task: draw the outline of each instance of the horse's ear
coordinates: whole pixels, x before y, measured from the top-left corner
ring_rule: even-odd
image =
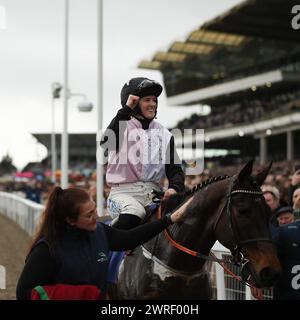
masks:
[[[254,160],[250,160],[241,170],[239,173],[237,178],[239,182],[242,182],[246,178],[250,176],[251,176]]]
[[[272,166],[272,160],[266,168],[265,168],[254,177],[259,186],[261,186],[264,182]]]

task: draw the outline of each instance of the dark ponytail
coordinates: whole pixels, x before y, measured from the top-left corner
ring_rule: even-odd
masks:
[[[51,253],[52,253],[57,242],[62,235],[66,228],[67,223],[66,218],[73,220],[77,219],[80,213],[80,207],[82,204],[87,202],[91,199],[89,194],[85,191],[81,189],[71,188],[63,189],[57,185],[52,191],[48,199],[45,210],[42,214],[39,226],[31,244],[29,251],[30,252],[37,242],[43,238],[47,241]]]

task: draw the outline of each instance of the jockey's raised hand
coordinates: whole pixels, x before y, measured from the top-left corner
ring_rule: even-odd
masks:
[[[132,109],[133,109],[138,105],[140,98],[139,96],[134,95],[130,94],[128,97],[126,104],[126,105]]]

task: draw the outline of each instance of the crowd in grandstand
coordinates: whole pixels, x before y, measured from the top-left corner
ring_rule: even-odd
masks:
[[[181,130],[186,129],[194,129],[199,128],[204,129],[209,128],[213,128],[221,126],[229,127],[236,124],[246,123],[247,124],[256,121],[274,117],[296,111],[300,111],[300,91],[277,95],[270,98],[267,97],[254,99],[244,100],[228,105],[220,107],[212,108],[212,113],[207,116],[203,116],[194,114],[189,118],[180,121],[176,127]],[[226,124],[223,123],[226,118]]]

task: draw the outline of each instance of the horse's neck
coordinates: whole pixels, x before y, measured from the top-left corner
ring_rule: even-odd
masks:
[[[169,228],[169,232],[174,240],[179,244],[183,244],[187,249],[191,249],[205,255],[208,255],[210,250],[216,241],[214,233],[214,228],[216,219],[219,219],[219,213],[228,188],[228,181],[220,181],[208,186],[206,190],[201,190],[200,192],[193,195],[193,199],[188,207],[187,215],[182,223],[175,224]],[[164,259],[166,263],[175,267],[187,262],[189,259],[190,264],[195,263],[195,258],[183,252],[172,246],[165,236],[161,236],[159,241],[155,245],[158,250],[158,254]],[[197,266],[201,267],[205,261],[201,260],[196,262]]]
[[[212,184],[208,186],[206,190],[200,190],[200,192],[193,195],[194,198],[187,210],[188,210],[185,220],[180,229],[182,234],[185,239],[188,230],[190,234],[194,234],[197,238],[202,237],[206,239],[211,237],[214,230],[215,225],[220,216],[222,208],[225,202],[229,183],[228,180],[223,180]]]

